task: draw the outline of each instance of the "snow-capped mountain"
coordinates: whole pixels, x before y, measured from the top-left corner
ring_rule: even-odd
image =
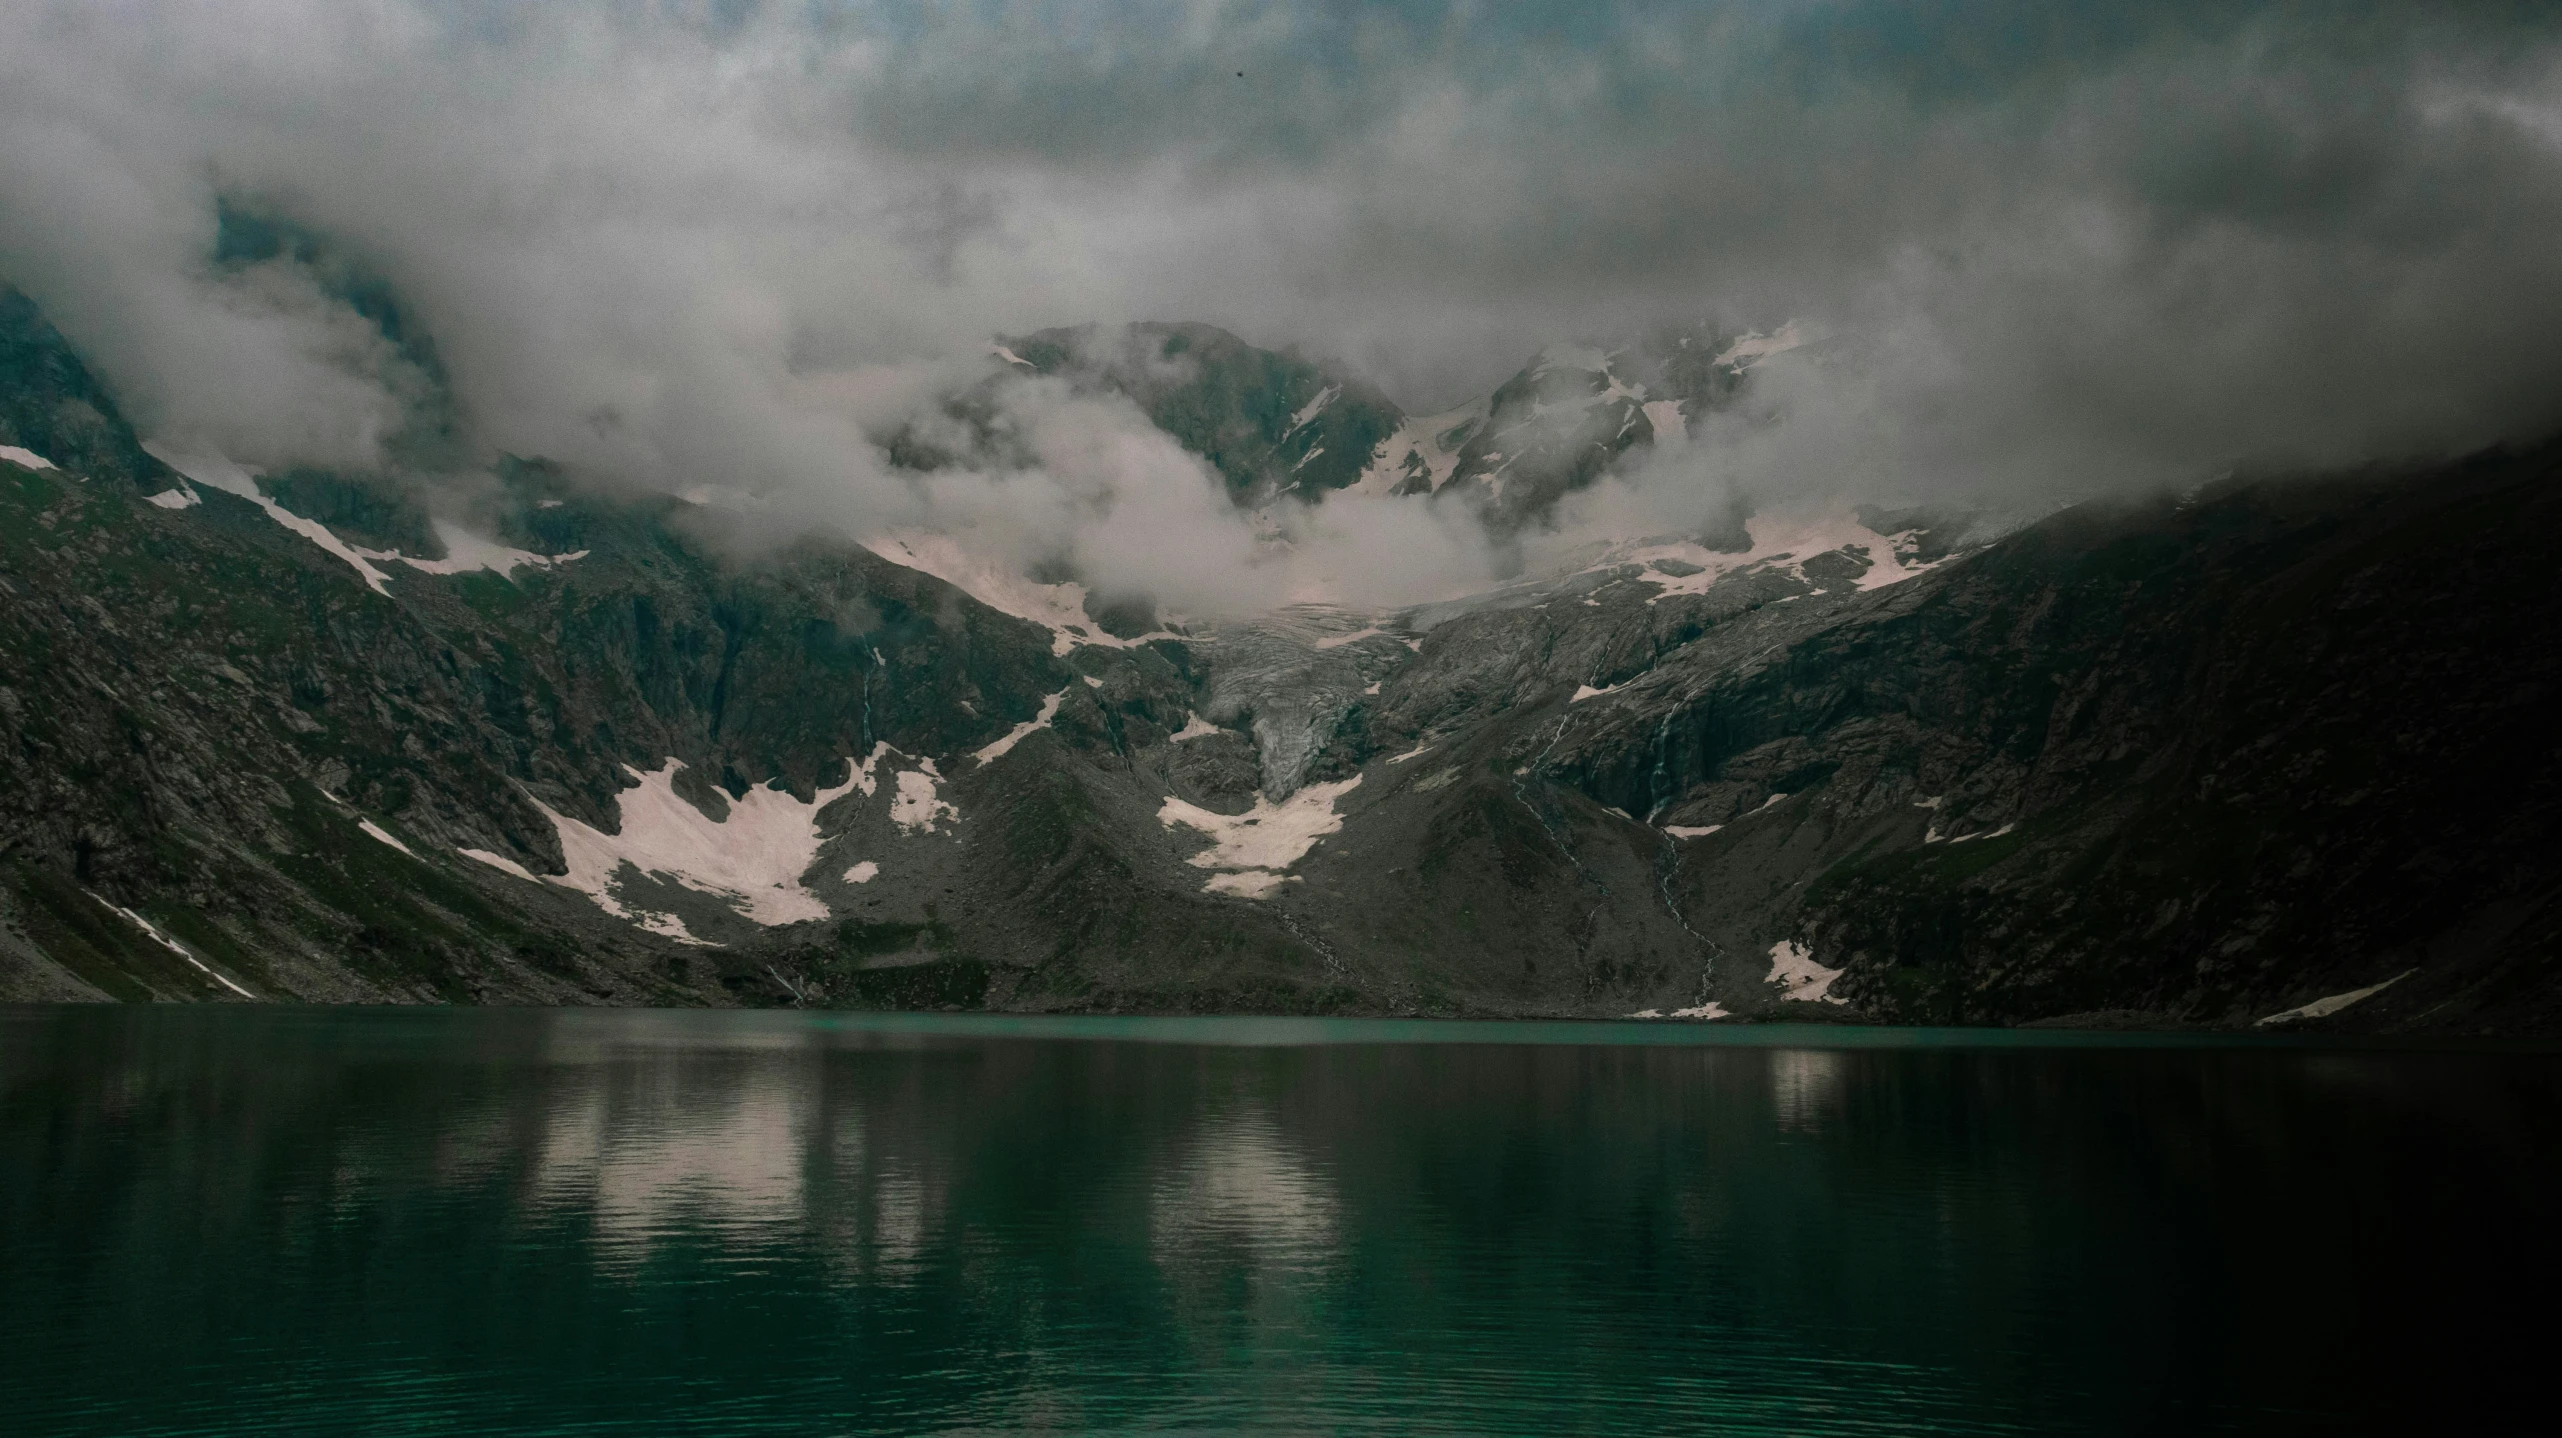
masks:
[[[13,291],[0,312],[0,997],[419,999],[1927,1020],[2549,1029],[2562,1011],[2562,766],[2548,732],[2562,677],[2547,534],[2562,450],[2488,455],[2426,474],[2216,487],[2181,499],[2078,507],[2001,536],[1931,514],[1749,515],[1738,533],[1605,542],[1554,570],[1450,602],[1375,612],[1306,605],[1219,624],[1100,613],[1078,582],[1023,577],[932,532],[802,540],[752,564],[725,557],[720,502],[598,493],[540,459],[507,460],[467,521],[343,475],[276,474],[144,443],[70,347]],[[1010,338],[996,363],[1116,387],[1218,469],[1241,506],[1338,490],[1454,494],[1515,525],[1639,446],[1679,443],[1794,334],[1695,337],[1616,352],[1552,350],[1477,407],[1415,420],[1348,379],[1189,326],[1143,331],[1137,372],[1091,338]]]

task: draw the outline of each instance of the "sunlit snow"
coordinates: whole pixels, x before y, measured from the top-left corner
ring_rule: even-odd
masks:
[[[34,471],[52,470],[57,468],[52,461],[25,448],[0,444],[0,459]]]

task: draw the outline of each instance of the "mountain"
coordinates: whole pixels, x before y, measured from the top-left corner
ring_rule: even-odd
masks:
[[[1010,367],[1128,396],[1157,427],[1214,467],[1239,505],[1252,508],[1286,495],[1311,500],[1354,483],[1403,415],[1376,387],[1293,354],[1259,349],[1216,327],[1199,324],[1141,323],[1115,328],[1054,329],[1000,340],[997,354]]]
[[[2082,506],[1995,538],[1908,514],[1752,516],[1739,534],[1621,543],[1574,568],[1461,602],[1387,614],[1307,608],[1192,630],[1104,622],[1077,587],[996,573],[931,535],[860,545],[815,537],[748,561],[719,508],[632,496],[537,460],[507,460],[487,501],[461,514],[339,475],[270,476],[142,445],[68,346],[14,293],[0,305],[0,997],[674,1003],[2083,1023],[2523,1033],[2562,1028],[2562,762],[2549,734],[2562,681],[2557,572],[2539,545],[2562,509],[2562,449],[2540,446],[2406,472],[2232,481],[2185,496]],[[1688,390],[1636,357],[1548,358],[1483,421],[1568,401],[1576,427],[1731,397],[1695,382],[1741,362],[1726,339]],[[1249,498],[1275,471],[1240,440],[1230,486]],[[1325,392],[1278,379],[1255,413]]]
[[[1467,503],[1498,533],[1511,533],[1548,518],[1563,495],[1590,485],[1635,452],[1685,445],[1692,426],[1731,406],[1745,389],[1747,372],[1762,359],[1800,346],[1795,327],[1784,327],[1774,335],[1726,335],[1711,329],[1669,330],[1640,345],[1610,351],[1579,345],[1547,349],[1486,398],[1446,413],[1408,420],[1382,447],[1362,480],[1363,488],[1386,494],[1426,494]]]
[[[1756,363],[1801,343],[1793,326],[1773,334],[1730,334],[1711,328],[1672,329],[1618,350],[1569,345],[1543,351],[1488,396],[1445,413],[1411,417],[1367,382],[1288,352],[1266,351],[1208,324],[1139,323],[1115,328],[1088,326],[1000,338],[993,351],[1008,372],[1057,377],[1079,390],[1125,395],[1161,430],[1213,467],[1240,508],[1257,508],[1287,496],[1312,503],[1345,488],[1382,496],[1426,496],[1466,505],[1500,534],[1547,519],[1562,496],[1592,483],[1637,451],[1685,442],[1690,425],[1734,404]],[[986,394],[970,391],[948,401],[949,417],[976,431],[982,444],[999,444]],[[889,436],[889,450],[917,468],[930,469],[952,459],[908,431]]]

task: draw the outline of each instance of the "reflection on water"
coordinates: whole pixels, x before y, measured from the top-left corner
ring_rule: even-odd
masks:
[[[1811,1132],[1821,1128],[1824,1109],[1838,1092],[1844,1069],[1844,1057],[1836,1052],[1813,1049],[1773,1049],[1768,1056],[1773,1115],[1780,1129]]]
[[[2316,1427],[2391,1411],[2476,1421],[2542,1366],[2539,1330],[2506,1320],[2510,1299],[2562,1277],[2550,1226],[2557,1087],[2552,1058],[2241,1049],[1984,1051],[1948,1048],[1392,1043],[1274,1047],[971,1036],[927,1021],[847,1028],[819,1016],[70,1010],[0,1012],[0,1391],[17,1432],[593,1431],[667,1433],[1167,1430],[1615,1432],[2126,1431]]]
[[[853,1158],[860,1155],[859,1125],[841,1134],[814,1132],[807,1087],[770,1063],[730,1065],[731,1072],[694,1073],[673,1065],[632,1073],[610,1072],[563,1085],[544,1121],[536,1181],[541,1203],[591,1211],[601,1248],[637,1250],[662,1231],[705,1222],[726,1229],[798,1223],[807,1209],[805,1170],[809,1165],[846,1158],[839,1137],[852,1138]]]

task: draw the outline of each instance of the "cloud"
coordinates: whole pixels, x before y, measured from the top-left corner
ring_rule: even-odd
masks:
[[[1352,363],[1418,412],[1483,393],[1549,339],[1637,335],[1669,319],[1806,320],[1836,342],[1760,377],[1777,422],[1731,427],[1658,462],[1654,493],[1586,505],[1628,525],[1806,489],[2016,498],[2188,478],[2219,467],[2442,453],[2553,428],[2562,403],[2562,18],[2550,5],[2434,3],[2046,5],[2020,0],[1595,5],[1128,3],[1110,9],[1008,0],[914,8],[799,0],[517,5],[488,0],[19,0],[0,19],[0,268],[93,357],[146,427],[264,462],[377,460],[423,380],[302,264],[215,265],[218,197],[308,226],[391,286],[435,344],[459,423],[478,452],[541,454],[668,491],[719,483],[777,495],[773,513],[860,527],[962,519],[1169,593],[1429,590],[1490,563],[1429,511],[1347,502],[1280,518],[1309,552],[1277,561],[1194,484],[1199,467],[1114,411],[1021,390],[1038,464],[919,480],[888,468],[866,436],[974,366],[988,334],[1097,320],[1199,319]]]

